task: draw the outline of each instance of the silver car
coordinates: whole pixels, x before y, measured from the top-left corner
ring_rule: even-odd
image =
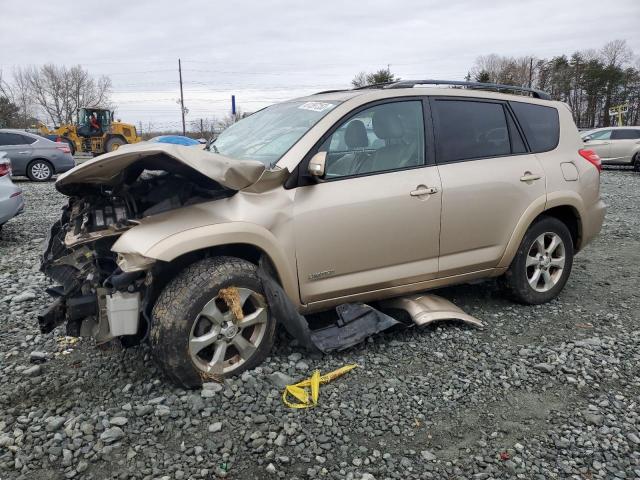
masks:
[[[20,213],[24,210],[24,200],[21,189],[11,182],[11,163],[4,153],[0,152],[0,229],[9,220]]]
[[[601,159],[603,164],[616,165],[626,165],[633,166],[635,170],[640,172],[640,126],[636,127],[607,127],[581,132],[582,139],[588,146],[588,148],[596,152]]]
[[[0,129],[0,152],[4,152],[11,162],[14,175],[26,176],[33,181],[49,181],[53,175],[65,172],[75,167],[75,162],[71,154],[69,146],[65,143],[54,142],[40,136],[20,130]]]

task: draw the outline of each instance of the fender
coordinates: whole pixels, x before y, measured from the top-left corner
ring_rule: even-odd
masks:
[[[153,226],[142,224],[126,232],[118,240],[112,247],[112,251],[119,253],[136,253],[154,259],[169,262],[184,254],[208,248],[232,244],[247,244],[255,247],[264,252],[270,259],[282,283],[282,287],[290,298],[299,300],[299,295],[296,272],[276,237],[268,229],[252,223],[239,221],[228,221],[223,223],[195,226],[183,229],[174,233],[156,235]]]
[[[577,212],[579,229],[581,231],[582,219],[584,216],[584,206],[582,200],[576,192],[572,191],[558,191],[549,193],[545,196],[541,196],[532,203],[523,214],[520,219],[513,232],[497,268],[508,268],[512,261],[529,227],[539,215],[553,208],[563,206],[570,206]],[[577,250],[582,246],[579,243]],[[581,236],[579,234],[579,242]]]

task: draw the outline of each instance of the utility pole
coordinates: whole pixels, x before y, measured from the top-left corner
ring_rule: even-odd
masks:
[[[139,130],[140,128],[139,136],[142,136],[142,130],[143,132],[142,123],[140,120],[139,122]]]
[[[204,135],[203,120],[201,117],[200,122],[200,127],[201,137],[204,137]]]
[[[529,88],[532,88],[533,70],[533,57],[530,57],[530,61],[529,76]]]
[[[179,70],[180,95],[180,100],[182,120],[182,125],[183,135],[187,136],[186,135],[185,114],[184,104],[183,89],[182,75],[181,70],[181,61],[179,58],[178,62]]]

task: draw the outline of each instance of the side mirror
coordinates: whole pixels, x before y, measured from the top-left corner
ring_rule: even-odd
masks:
[[[590,138],[589,137],[586,137],[582,138],[583,142],[585,142],[585,143],[590,141]]]
[[[327,152],[317,152],[310,160],[308,166],[308,174],[313,177],[318,178],[322,178],[325,174],[325,167]]]

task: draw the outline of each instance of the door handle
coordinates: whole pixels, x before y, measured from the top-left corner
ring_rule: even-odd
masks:
[[[520,177],[520,181],[525,182],[529,182],[541,179],[541,175],[535,174],[530,173],[532,172],[526,171],[522,177]]]
[[[422,196],[427,195],[434,194],[438,192],[438,189],[435,187],[429,187],[421,186],[415,190],[411,191],[410,194],[412,196]]]
[[[16,153],[20,154],[27,154],[30,152],[26,151],[23,151],[19,152]]]

